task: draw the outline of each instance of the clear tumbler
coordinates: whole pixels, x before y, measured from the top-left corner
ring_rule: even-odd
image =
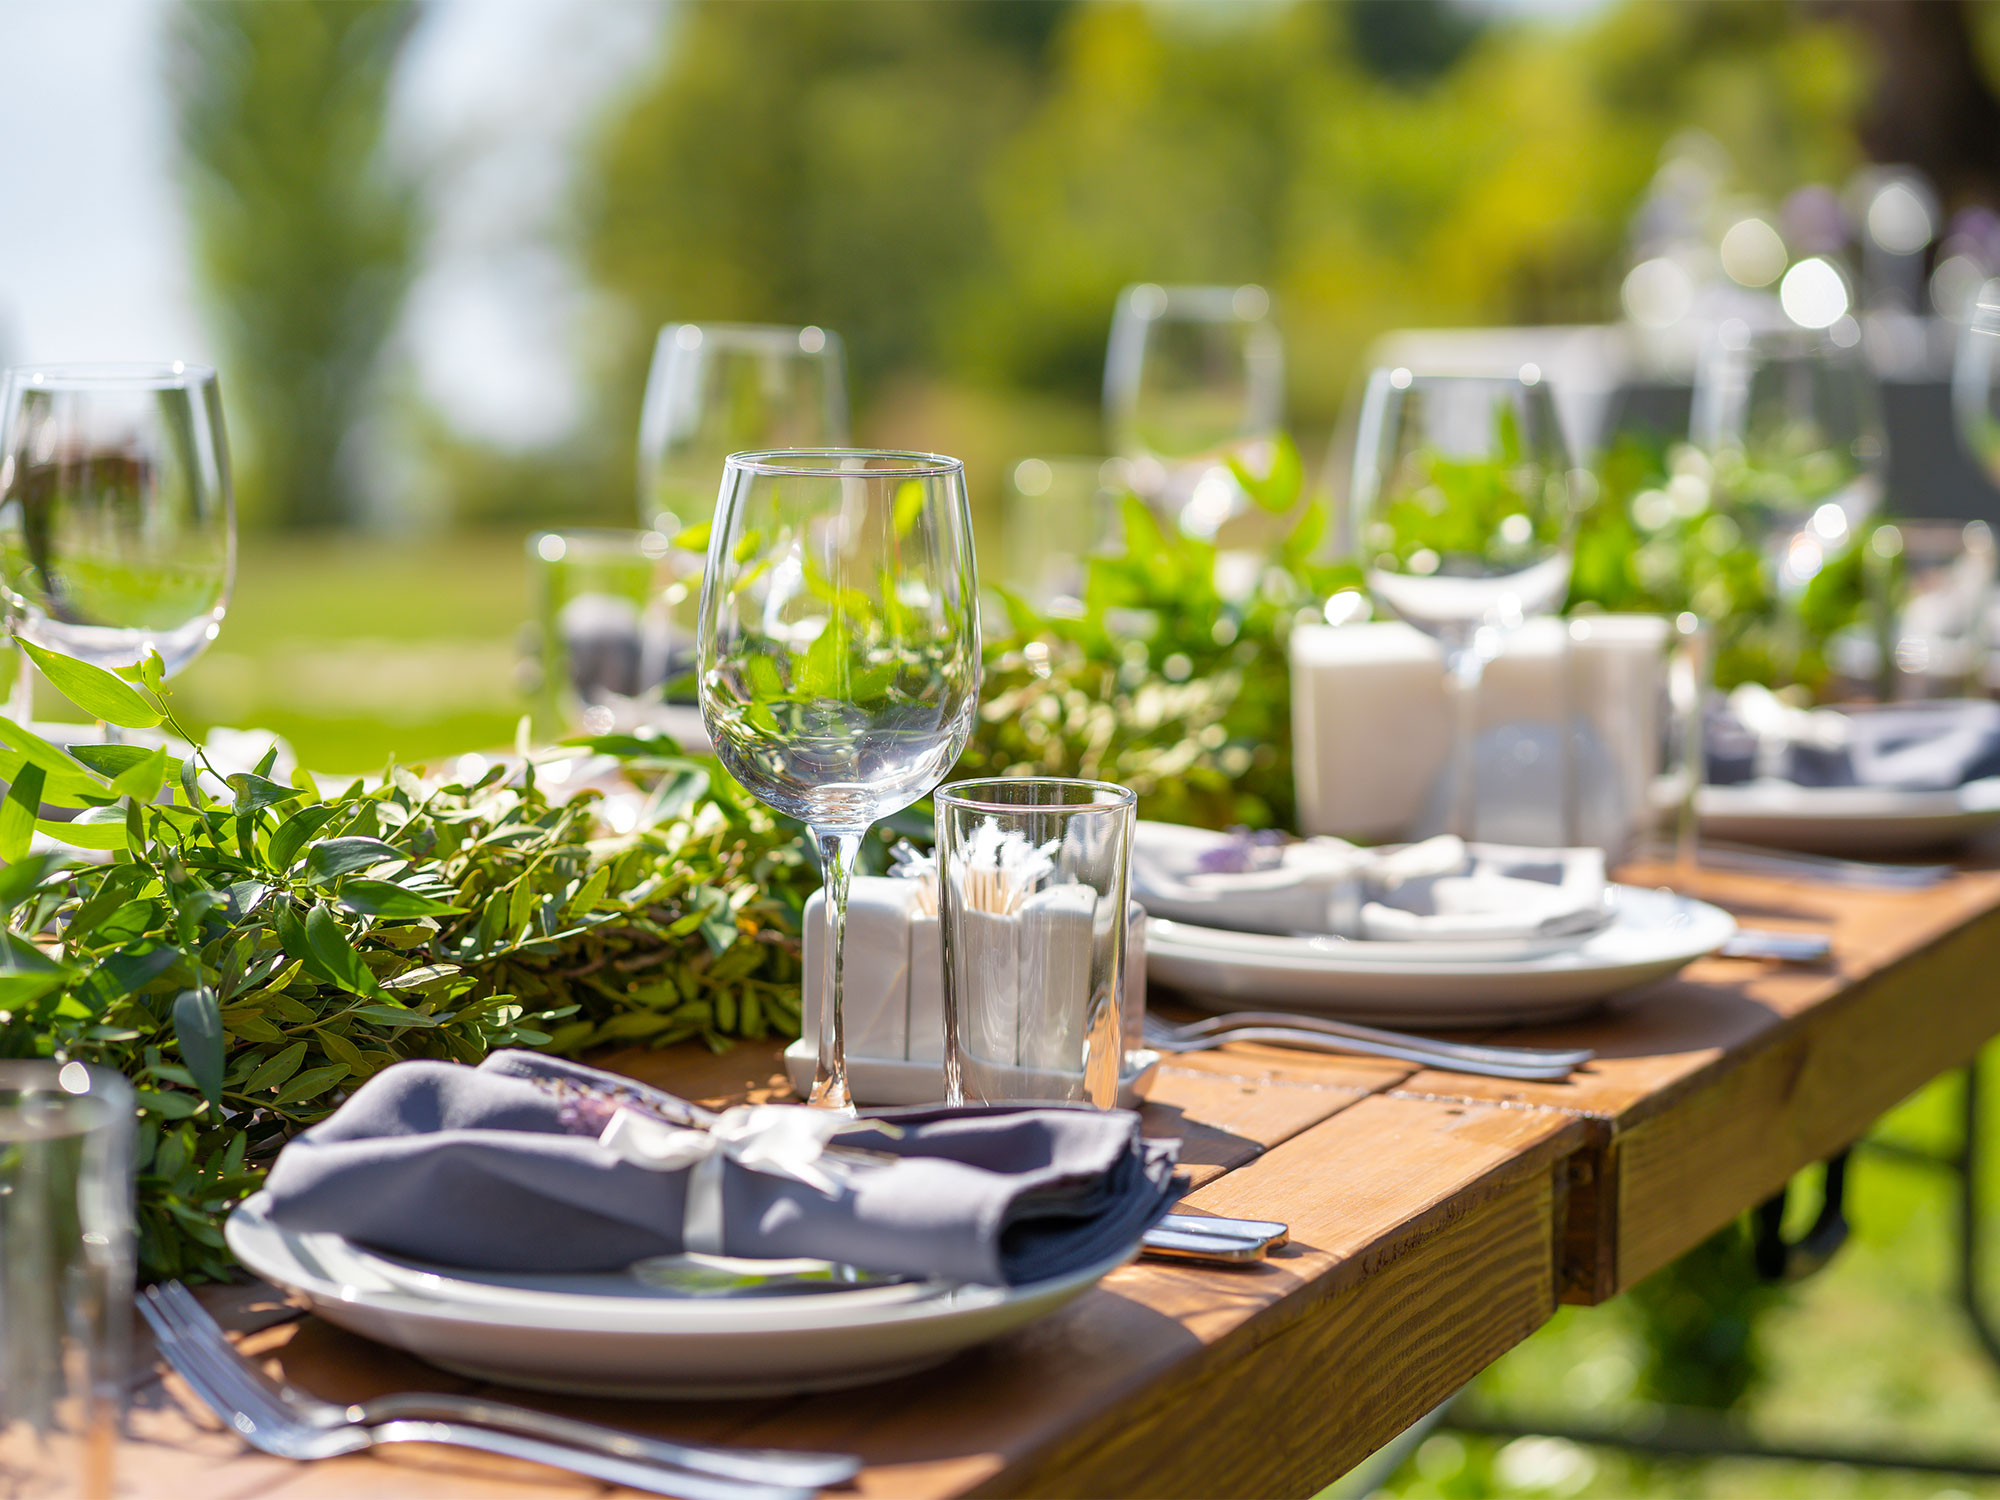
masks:
[[[110,1496],[127,1367],[133,1280],[132,1226],[134,1098],[119,1074],[76,1062],[0,1061],[0,1495],[9,1500]]]
[[[1115,1108],[1127,1041],[1120,1011],[1125,985],[1128,877],[1135,797],[1129,789],[1106,783],[1050,778],[1002,778],[954,783],[935,793],[944,979],[946,1101],[953,1103],[1071,1101]]]

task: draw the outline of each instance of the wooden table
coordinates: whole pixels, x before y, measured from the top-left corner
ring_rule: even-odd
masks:
[[[1598,1302],[1635,1283],[1857,1136],[1882,1112],[2000,1032],[2000,872],[1973,872],[1928,892],[1883,894],[1711,874],[1696,889],[1756,925],[1831,931],[1834,959],[1815,968],[1716,958],[1619,1000],[1592,1020],[1516,1036],[1595,1047],[1600,1060],[1566,1084],[1508,1084],[1390,1064],[1244,1046],[1166,1064],[1146,1113],[1155,1133],[1182,1136],[1195,1210],[1289,1221],[1293,1244],[1269,1263],[1237,1271],[1137,1263],[1046,1322],[922,1376],[842,1394],[713,1404],[523,1400],[669,1436],[855,1450],[867,1458],[862,1495],[1269,1495],[1316,1492],[1547,1321],[1559,1301]],[[431,1448],[297,1466],[244,1451],[171,1376],[139,1386],[125,1481],[141,1496],[537,1497],[607,1492],[575,1477]],[[228,1321],[292,1383],[342,1402],[396,1389],[473,1389],[469,1383],[296,1314],[265,1286],[213,1293]],[[774,1047],[746,1045],[719,1059],[694,1049],[617,1055],[609,1064],[708,1102],[785,1093]]]

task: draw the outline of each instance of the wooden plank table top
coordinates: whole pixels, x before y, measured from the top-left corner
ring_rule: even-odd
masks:
[[[494,1390],[506,1398],[666,1436],[854,1450],[868,1461],[856,1491],[864,1496],[1312,1494],[1542,1325],[1560,1300],[1597,1301],[1633,1283],[1861,1132],[1879,1113],[2000,1031],[2000,873],[1977,871],[1928,892],[1887,894],[1706,874],[1697,890],[1755,924],[1831,931],[1832,960],[1807,968],[1716,958],[1621,999],[1590,1020],[1516,1034],[1521,1041],[1581,1041],[1600,1057],[1565,1084],[1508,1084],[1377,1061],[1247,1047],[1168,1060],[1145,1112],[1151,1132],[1182,1137],[1193,1210],[1289,1221],[1293,1244],[1262,1266],[1230,1271],[1142,1261],[1046,1321],[924,1374],[859,1390],[777,1400],[711,1402],[570,1401]],[[414,1500],[611,1494],[571,1475],[421,1446],[300,1466],[248,1453],[173,1379],[154,1375],[140,1382],[122,1479],[133,1496],[410,1496]],[[296,1313],[266,1286],[209,1293],[245,1346],[291,1383],[337,1402],[406,1389],[486,1390]],[[774,1046],[745,1044],[718,1058],[696,1048],[618,1054],[602,1062],[709,1103],[789,1094]]]

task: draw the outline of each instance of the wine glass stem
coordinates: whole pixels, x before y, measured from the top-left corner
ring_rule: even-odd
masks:
[[[1486,658],[1469,635],[1466,639],[1447,643],[1447,666],[1452,702],[1449,779],[1445,832],[1468,840],[1472,837],[1476,799],[1475,749],[1478,730],[1479,693]]]
[[[826,944],[815,1081],[808,1103],[815,1106],[852,1111],[853,1104],[848,1085],[844,1047],[843,987],[845,922],[850,880],[863,835],[858,832],[829,832],[813,830],[821,859],[829,940]]]

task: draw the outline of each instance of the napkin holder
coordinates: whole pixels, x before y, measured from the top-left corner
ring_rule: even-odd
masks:
[[[857,876],[850,881],[843,979],[846,1064],[850,1091],[857,1104],[882,1106],[933,1103],[943,1100],[943,969],[937,917],[929,909],[920,880]],[[1136,901],[1129,903],[1125,973],[1119,1013],[1126,1052],[1118,1090],[1120,1107],[1136,1107],[1149,1091],[1160,1056],[1139,1046],[1145,1006],[1144,912]],[[796,1090],[809,1093],[816,1072],[818,1028],[828,935],[823,892],[812,895],[804,912],[802,1036],[784,1051],[785,1069]],[[1059,950],[1040,961],[1060,966],[1065,957]]]

